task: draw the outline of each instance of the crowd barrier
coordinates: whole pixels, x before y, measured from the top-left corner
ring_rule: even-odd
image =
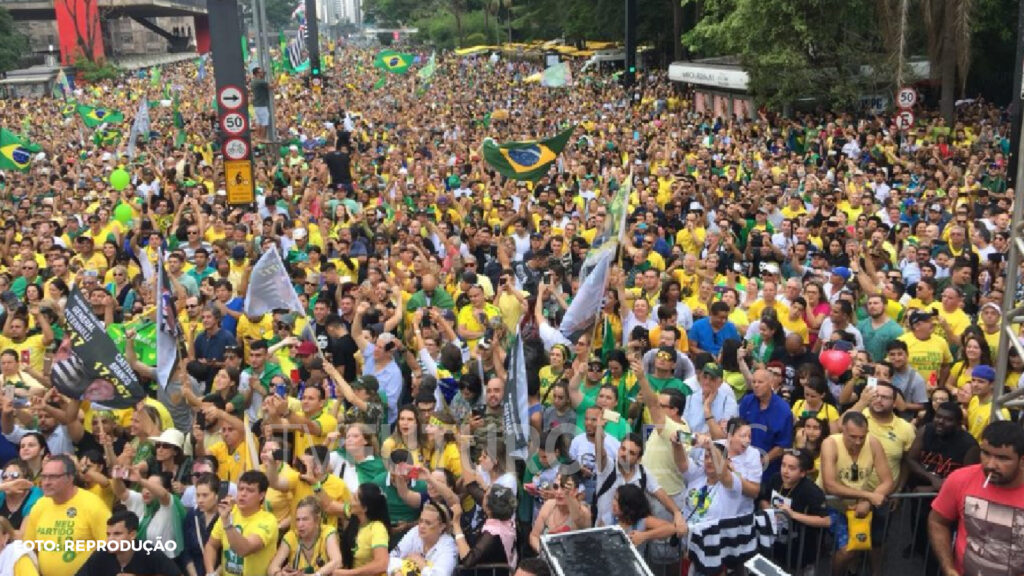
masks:
[[[930,545],[927,535],[927,520],[931,502],[937,493],[900,493],[891,495],[886,505],[897,507],[886,516],[881,539],[872,543],[874,549],[882,549],[881,574],[886,575],[911,576],[932,576],[938,574],[938,566],[931,554]],[[791,526],[795,536],[772,552],[763,554],[793,576],[829,576],[833,574],[832,561],[834,549],[834,541],[830,529],[813,529],[794,522]],[[647,561],[654,576],[680,576],[679,565],[655,565]],[[872,574],[869,553],[863,553],[856,574],[867,575]],[[838,507],[838,502],[830,498],[829,505]],[[729,574],[744,574],[742,568]],[[800,562],[807,557],[809,562]]]

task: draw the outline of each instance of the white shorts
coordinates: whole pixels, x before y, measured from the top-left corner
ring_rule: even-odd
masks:
[[[254,110],[255,116],[255,120],[254,124],[261,127],[269,125],[269,107],[255,107]]]

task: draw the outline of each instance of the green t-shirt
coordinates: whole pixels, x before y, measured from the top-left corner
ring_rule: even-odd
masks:
[[[583,396],[580,404],[576,407],[577,415],[577,430],[585,430],[585,414],[588,408],[595,405],[597,396],[602,384],[599,383],[593,386],[589,386],[585,384],[581,385],[580,390]]]

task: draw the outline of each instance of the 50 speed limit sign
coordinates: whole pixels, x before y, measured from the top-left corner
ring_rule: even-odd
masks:
[[[247,127],[247,122],[245,116],[236,112],[232,112],[224,115],[221,122],[224,131],[230,134],[235,135],[243,133]]]
[[[897,106],[901,109],[909,109],[915,106],[917,99],[917,91],[913,88],[909,86],[905,86],[900,88],[897,94]]]

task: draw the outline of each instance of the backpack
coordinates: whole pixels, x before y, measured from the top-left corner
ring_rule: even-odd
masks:
[[[640,551],[650,564],[661,565],[667,565],[679,562],[685,553],[683,543],[677,535],[669,538],[650,541],[646,543]],[[593,521],[596,525],[597,515],[597,503],[600,497],[609,491],[617,480],[617,465],[594,494],[591,505]],[[646,494],[647,490],[647,476],[646,469],[642,464],[638,464],[640,473],[640,487]]]

